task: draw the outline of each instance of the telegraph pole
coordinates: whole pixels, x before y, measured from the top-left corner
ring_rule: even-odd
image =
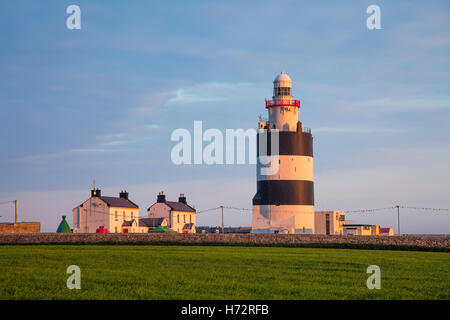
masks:
[[[222,232],[224,235],[224,213],[223,209],[224,211],[224,206],[220,206],[222,215]]]
[[[400,232],[400,207],[399,205],[395,206],[397,207],[398,219],[398,235],[402,234]]]
[[[15,206],[15,224],[17,224],[17,200],[14,200]]]

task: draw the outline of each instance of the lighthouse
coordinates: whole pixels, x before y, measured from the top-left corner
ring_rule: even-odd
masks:
[[[300,110],[300,100],[293,99],[292,92],[292,82],[290,77],[282,71],[273,81],[273,99],[266,99],[265,105],[269,115],[266,120],[260,119],[257,137],[257,191],[253,199],[252,233],[282,233],[311,234],[315,232],[314,205],[313,147],[313,138],[310,129],[304,128],[299,120]]]

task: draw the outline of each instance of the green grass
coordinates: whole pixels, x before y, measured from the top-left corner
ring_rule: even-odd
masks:
[[[215,246],[103,245],[1,245],[0,250],[0,299],[449,299],[450,285],[450,254],[443,252],[423,252],[375,250],[265,247]],[[366,286],[367,275],[366,268],[370,265],[378,265],[381,269],[381,290],[368,290]],[[66,286],[68,265],[78,265],[81,269],[81,290],[69,290]]]

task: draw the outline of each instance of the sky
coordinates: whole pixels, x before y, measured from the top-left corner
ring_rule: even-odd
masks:
[[[185,193],[190,204],[200,211],[222,205],[249,209],[256,190],[256,165],[174,165],[169,157],[175,144],[170,138],[174,129],[185,128],[192,132],[194,120],[202,120],[204,129],[256,129],[259,114],[267,117],[263,99],[272,97],[272,80],[283,69],[293,80],[293,96],[301,100],[300,121],[311,129],[314,139],[315,204],[317,210],[353,210],[396,206],[450,208],[450,4],[446,1],[163,1],[47,1],[1,0],[0,8],[0,202],[18,199],[20,221],[40,221],[42,232],[54,232],[64,214],[72,224],[72,209],[88,198],[94,178],[103,195],[117,196],[121,189],[130,191],[130,199],[139,204],[142,217],[162,190],[169,200],[176,200],[179,193]],[[450,233],[450,211],[401,209],[402,233]],[[347,214],[347,218],[359,223],[370,223],[397,228],[396,210]],[[226,210],[225,225],[246,226],[251,225],[251,210]],[[68,30],[66,8],[73,3],[81,7],[81,30]],[[381,8],[381,30],[368,30],[366,8],[374,3]],[[220,225],[219,211],[198,214],[197,225]],[[12,203],[0,204],[0,222],[12,221],[14,213]]]

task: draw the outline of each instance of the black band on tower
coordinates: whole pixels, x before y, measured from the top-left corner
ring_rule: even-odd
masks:
[[[293,131],[279,131],[279,155],[307,156],[313,157],[313,138],[311,134],[312,133]],[[257,133],[257,155],[260,156],[259,149],[259,143],[260,135],[267,135],[267,156],[271,156],[271,132],[266,132],[262,133]],[[261,156],[265,156],[263,153]]]
[[[253,205],[314,205],[314,181],[294,180],[263,180],[257,182],[257,192],[253,199]]]

